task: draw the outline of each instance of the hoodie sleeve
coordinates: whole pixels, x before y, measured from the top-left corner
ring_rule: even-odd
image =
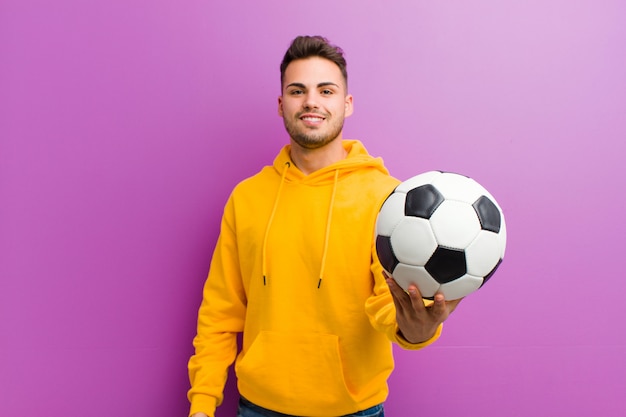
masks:
[[[191,387],[187,395],[191,403],[190,415],[200,411],[210,416],[214,415],[216,407],[220,405],[223,399],[223,392],[227,376],[228,368],[234,360],[237,353],[237,334],[243,330],[246,302],[240,273],[235,231],[233,202],[231,197],[226,206],[222,220],[220,233],[213,256],[208,277],[204,286],[202,303],[198,315],[197,334],[194,340],[195,353],[189,361],[188,368]]]
[[[366,301],[366,311],[371,323],[375,329],[386,334],[389,340],[397,344],[404,349],[411,350],[416,350],[421,349],[435,342],[440,336],[442,329],[442,325],[440,325],[434,335],[430,339],[420,343],[414,344],[410,343],[399,335],[399,329],[396,318],[396,311],[392,296],[383,274],[383,268],[376,255],[375,248],[372,248],[372,271],[374,279],[374,286],[372,295]],[[424,303],[430,303],[427,299]]]

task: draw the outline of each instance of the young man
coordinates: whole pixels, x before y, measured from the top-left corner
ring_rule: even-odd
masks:
[[[353,113],[353,98],[347,91],[346,63],[341,49],[328,43],[325,38],[303,36],[293,41],[281,64],[281,95],[278,99],[278,112],[290,137],[290,143],[281,150],[272,165],[237,185],[226,204],[219,238],[212,260],[198,319],[198,334],[194,340],[195,354],[189,361],[191,416],[212,416],[221,402],[228,366],[236,359],[235,368],[241,397],[239,415],[243,417],[268,416],[383,416],[383,403],[388,394],[387,379],[393,368],[391,341],[407,349],[421,349],[438,339],[442,324],[459,301],[448,302],[438,293],[433,304],[426,306],[415,286],[405,292],[384,274],[373,249],[376,216],[382,203],[399,182],[390,176],[381,159],[370,156],[359,141],[342,139],[343,121]],[[237,353],[237,335],[244,334],[241,352]]]

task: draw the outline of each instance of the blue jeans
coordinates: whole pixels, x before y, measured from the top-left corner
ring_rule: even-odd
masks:
[[[269,410],[252,403],[241,396],[239,403],[239,407],[237,417],[297,417]],[[383,404],[380,404],[373,407],[351,414],[340,417],[384,417],[384,411]]]

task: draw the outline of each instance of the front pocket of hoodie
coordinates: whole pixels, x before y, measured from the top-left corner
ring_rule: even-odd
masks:
[[[343,373],[338,344],[338,336],[325,334],[261,332],[257,337],[246,354],[237,365],[237,373],[242,389],[251,391],[260,398],[267,398],[270,402],[279,401],[286,405],[309,404],[322,408],[340,404],[352,403],[353,399],[348,390]]]

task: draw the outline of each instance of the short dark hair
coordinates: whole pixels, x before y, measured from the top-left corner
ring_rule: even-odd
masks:
[[[299,59],[303,59],[311,57],[319,57],[330,60],[338,66],[341,72],[347,88],[348,75],[347,74],[347,64],[345,59],[343,50],[339,47],[330,43],[327,39],[321,36],[298,36],[292,42],[285,54],[280,66],[281,78],[281,88],[283,83],[286,69],[291,62]]]

